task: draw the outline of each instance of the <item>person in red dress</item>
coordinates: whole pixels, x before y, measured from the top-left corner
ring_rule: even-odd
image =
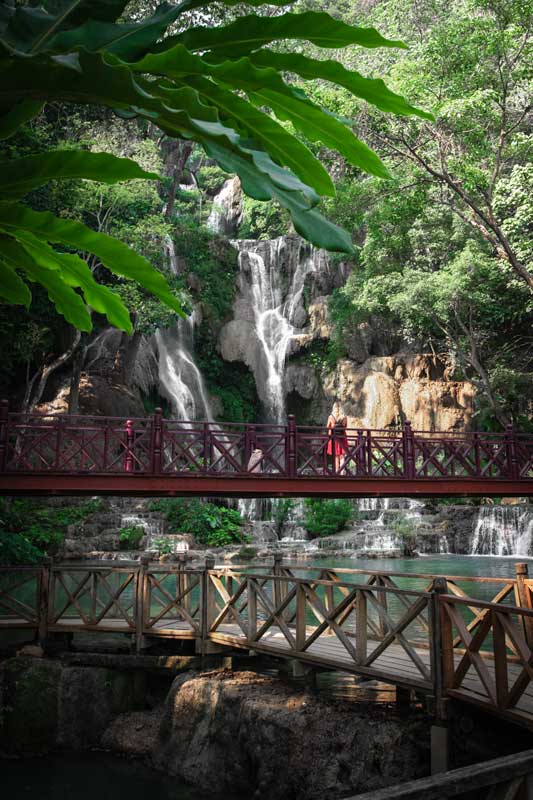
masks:
[[[346,432],[347,424],[347,417],[340,414],[340,407],[336,403],[327,421],[327,426],[329,438],[327,448],[327,454],[334,457],[334,461],[335,473],[341,474],[342,468],[343,457],[348,447],[348,441]]]

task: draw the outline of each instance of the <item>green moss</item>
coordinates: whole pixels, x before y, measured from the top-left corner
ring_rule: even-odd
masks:
[[[17,658],[9,660],[3,667],[5,671],[4,722],[1,736],[3,749],[8,752],[20,754],[42,754],[47,752],[54,746],[57,728],[57,708],[60,665],[54,663],[32,659]]]

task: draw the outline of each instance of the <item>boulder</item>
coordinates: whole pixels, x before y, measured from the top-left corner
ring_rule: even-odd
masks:
[[[220,792],[270,800],[289,798],[293,800],[321,800],[325,797],[337,798],[401,782],[428,773],[428,753],[426,747],[428,724],[421,715],[402,719],[374,704],[370,712],[361,706],[339,702],[296,690],[274,679],[251,673],[228,673],[191,674],[176,677],[168,696],[153,759],[157,766],[208,792],[212,789],[212,779],[215,774]]]

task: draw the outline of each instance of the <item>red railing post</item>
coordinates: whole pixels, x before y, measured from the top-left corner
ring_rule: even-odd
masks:
[[[9,401],[3,399],[0,403],[0,471],[5,471],[7,460],[8,427]]]
[[[509,423],[505,429],[506,457],[508,478],[518,479],[519,475],[517,451],[515,433],[513,425]]]
[[[209,465],[211,462],[211,452],[209,444],[210,440],[209,434],[210,430],[209,426],[209,422],[205,421],[203,424],[203,435],[202,454],[203,452],[202,460],[201,471],[205,473],[209,472]]]
[[[154,411],[152,427],[151,451],[152,471],[155,474],[161,474],[162,470],[162,459],[163,417],[163,410],[158,406]]]
[[[126,448],[124,464],[124,468],[125,472],[133,472],[134,467],[134,463],[132,449],[134,441],[134,436],[133,425],[132,421],[128,419],[125,424],[126,438]]]
[[[415,466],[414,437],[410,421],[405,421],[403,431],[403,450],[404,472],[404,477],[410,479],[415,479]]]
[[[365,474],[366,459],[365,458],[365,446],[364,431],[358,428],[357,433],[356,465],[356,472],[357,476],[361,476]]]
[[[297,473],[297,445],[296,441],[297,433],[295,419],[294,415],[288,415],[288,422],[286,434],[287,436],[287,463],[288,477],[296,477]]]

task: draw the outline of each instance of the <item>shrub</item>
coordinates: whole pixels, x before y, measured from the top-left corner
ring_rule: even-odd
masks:
[[[403,554],[406,556],[414,556],[416,549],[416,536],[412,522],[404,516],[402,514],[391,526],[401,542]]]
[[[130,527],[125,527],[120,530],[119,540],[121,549],[125,550],[138,549],[145,532],[143,528],[139,526],[128,526]]]
[[[156,550],[160,554],[158,555],[168,554],[172,552],[172,545],[170,541],[164,538],[154,539],[152,543],[152,548]]]
[[[310,498],[305,500],[305,513],[304,524],[307,530],[312,536],[317,537],[329,536],[339,532],[345,528],[348,522],[355,518],[355,510],[351,501],[342,499],[328,500],[317,498]]]
[[[42,557],[55,554],[64,542],[68,526],[77,522],[82,522],[101,508],[101,502],[97,500],[90,500],[78,506],[70,506],[58,508],[36,504],[23,500],[0,500],[0,563],[6,564],[25,563],[34,563]]]
[[[169,532],[174,533],[191,533],[199,543],[214,547],[219,547],[237,542],[241,543],[246,540],[241,531],[243,520],[240,514],[237,510],[196,499],[187,499],[179,498],[154,501],[149,505],[151,510],[162,512],[168,522]]]

